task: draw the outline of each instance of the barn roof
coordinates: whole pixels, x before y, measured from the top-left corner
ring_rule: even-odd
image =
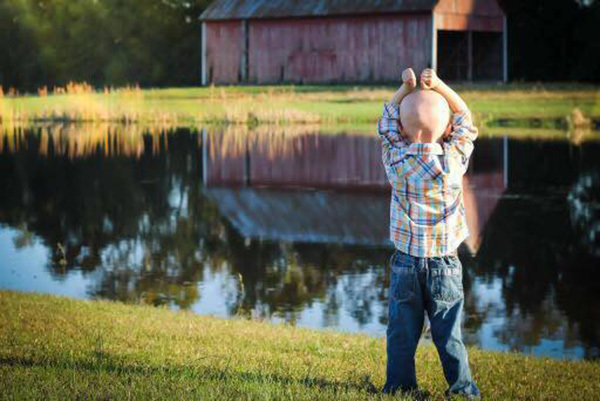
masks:
[[[438,0],[216,0],[208,6],[206,10],[201,14],[200,20],[246,19],[251,18],[268,18],[321,16],[367,14],[405,12],[432,11]]]
[[[393,246],[389,240],[389,227],[385,224],[372,224],[373,221],[385,221],[389,211],[389,197],[382,193],[377,194],[327,191],[320,191],[242,188],[207,188],[202,192],[217,205],[222,216],[228,219],[240,234],[244,237],[268,240],[313,243],[331,243],[388,247]],[[297,219],[290,216],[302,216]]]

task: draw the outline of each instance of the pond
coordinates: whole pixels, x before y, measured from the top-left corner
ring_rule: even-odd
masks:
[[[190,129],[146,130],[124,126],[58,126],[19,128],[0,137],[0,288],[43,292],[88,299],[98,298],[157,305],[226,317],[235,315],[318,328],[385,336],[389,279],[388,260],[394,250],[388,240],[389,189],[382,166],[379,140],[374,133],[326,133],[304,127],[259,127],[250,131],[236,126]],[[599,359],[600,355],[600,142],[595,140],[517,139],[500,135],[479,138],[464,185],[470,237],[458,249],[464,268],[465,305],[464,332],[466,343],[493,350],[509,350],[568,359]]]

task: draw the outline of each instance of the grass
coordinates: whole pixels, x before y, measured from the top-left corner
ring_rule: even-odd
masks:
[[[83,84],[55,92],[40,91],[40,95],[0,96],[0,121],[4,124],[19,122],[54,121],[130,122],[176,126],[197,126],[208,123],[279,124],[294,123],[330,125],[335,124],[364,124],[374,122],[380,114],[382,102],[390,98],[396,88],[392,86],[311,85],[307,86],[282,85],[274,86],[220,86],[156,89],[142,89],[131,87],[97,92]],[[600,91],[597,86],[575,84],[561,85],[510,84],[506,85],[460,85],[456,87],[470,105],[477,118],[485,122],[496,119],[565,119],[576,108],[580,109],[585,117],[600,118]]]
[[[0,290],[0,399],[39,399],[52,400],[75,399],[144,399],[259,400],[285,399],[304,400],[333,400],[402,399],[368,393],[370,388],[379,389],[383,384],[385,373],[385,339],[355,334],[344,334],[328,330],[318,331],[239,318],[225,319],[140,305],[129,305],[108,301],[86,301],[41,294]],[[514,353],[494,353],[470,347],[469,354],[474,377],[488,400],[596,400],[600,392],[600,363],[565,361],[525,356]],[[420,386],[432,393],[432,400],[441,399],[446,386],[435,349],[430,345],[420,345],[417,355],[417,368]]]

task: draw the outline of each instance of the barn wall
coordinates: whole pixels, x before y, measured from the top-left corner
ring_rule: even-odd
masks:
[[[436,13],[469,15],[493,17],[502,17],[504,14],[502,10],[499,6],[496,0],[438,0],[435,10]]]
[[[496,0],[440,0],[434,9],[436,25],[436,28],[442,30],[466,30],[496,32],[502,32],[503,28],[503,20],[504,14]]]
[[[450,14],[436,14],[436,29],[441,30],[446,30],[463,31],[470,30],[474,31],[497,32],[502,32],[503,28],[503,19],[500,17],[484,17]]]
[[[243,41],[242,40],[242,23],[239,21],[232,21],[206,22],[206,64],[207,83],[234,83],[239,81],[240,68],[241,62]]]
[[[406,15],[364,16],[357,17],[251,20],[249,24],[249,81],[254,83],[293,82],[313,83],[336,82],[372,82],[395,81],[399,79],[401,69],[407,66],[420,70],[428,66],[431,61],[431,14],[408,14]]]

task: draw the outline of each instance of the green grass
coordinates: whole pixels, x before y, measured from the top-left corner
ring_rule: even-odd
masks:
[[[238,318],[224,319],[140,305],[129,305],[107,301],[85,301],[40,294],[0,290],[0,399],[38,399],[53,400],[76,399],[141,399],[262,400],[286,399],[303,400],[336,400],[401,399],[367,392],[369,388],[379,389],[383,384],[385,372],[385,340],[363,335],[311,330]],[[488,400],[597,400],[600,393],[600,363],[564,361],[505,353],[486,352],[476,348],[469,348],[469,357],[475,379]],[[417,356],[417,369],[420,386],[432,393],[432,400],[441,399],[446,386],[435,349],[430,345],[420,345]]]
[[[382,102],[388,100],[396,89],[392,86],[332,86],[328,85],[312,86],[281,85],[277,86],[225,86],[157,89],[122,89],[107,93],[88,92],[42,96],[30,95],[11,97],[0,97],[0,120],[4,125],[35,121],[91,121],[130,122],[176,126],[196,126],[208,123],[234,123],[255,124],[259,123],[362,124],[374,122],[380,114]],[[520,119],[531,118],[566,118],[574,108],[579,108],[586,117],[600,118],[600,90],[595,85],[555,85],[512,84],[508,85],[460,85],[456,87],[470,105],[477,118],[486,121],[502,118]]]

